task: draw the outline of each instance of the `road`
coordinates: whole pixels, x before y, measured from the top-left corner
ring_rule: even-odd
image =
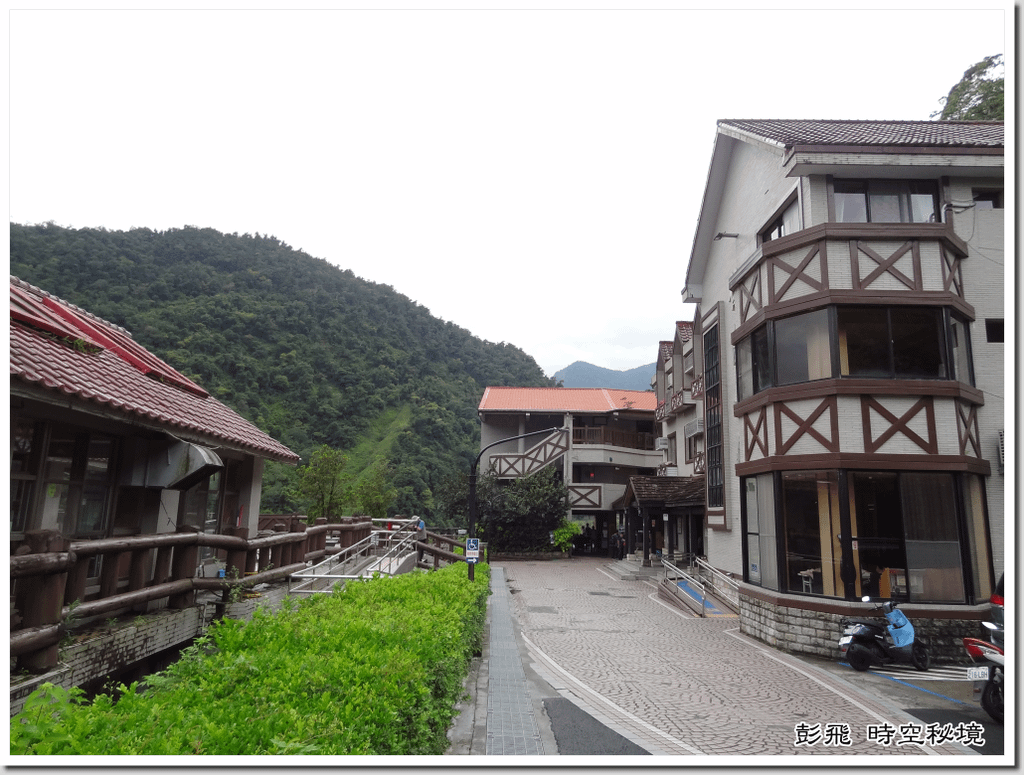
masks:
[[[656,579],[621,579],[609,571],[609,562],[596,558],[492,563],[492,614],[508,621],[492,631],[488,662],[477,693],[476,723],[479,731],[486,725],[487,745],[467,742],[458,753],[497,755],[541,754],[592,757],[619,756],[617,763],[648,756],[714,757],[715,764],[732,757],[745,764],[753,757],[770,757],[764,764],[782,764],[785,757],[906,755],[915,756],[968,756],[1003,752],[1002,732],[971,699],[971,684],[935,670],[933,676],[887,676],[879,672],[859,673],[836,662],[785,654],[739,632],[738,618],[699,619],[658,598]],[[509,717],[515,720],[515,747]]]

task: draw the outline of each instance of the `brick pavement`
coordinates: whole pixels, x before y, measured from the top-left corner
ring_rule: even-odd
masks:
[[[558,693],[654,755],[738,756],[848,755],[971,755],[970,749],[956,742],[919,745],[907,741],[911,728],[900,725],[921,723],[898,708],[838,678],[739,633],[738,619],[699,619],[658,599],[655,580],[621,579],[608,571],[609,561],[593,558],[576,558],[571,560],[502,562],[493,564],[492,584],[499,585],[503,574],[510,598],[494,598],[494,612],[510,603],[525,651],[522,659]],[[888,747],[868,739],[867,729],[888,724],[896,731]],[[491,684],[488,703],[493,703],[496,686]]]

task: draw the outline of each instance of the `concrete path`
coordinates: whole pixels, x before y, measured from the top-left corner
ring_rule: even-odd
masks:
[[[895,706],[838,677],[741,634],[738,619],[699,619],[657,598],[657,578],[622,578],[611,572],[611,562],[597,558],[492,563],[492,595],[489,602],[489,640],[469,682],[470,699],[453,728],[450,754],[526,757],[541,755],[714,757],[717,765],[733,755],[747,765],[750,756],[771,756],[770,764],[785,763],[780,757],[814,755],[975,755],[959,738],[924,741],[917,732],[921,722]]]

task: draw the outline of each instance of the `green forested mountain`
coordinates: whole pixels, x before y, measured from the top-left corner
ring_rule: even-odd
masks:
[[[191,227],[160,232],[147,229],[116,231],[11,224],[10,273],[129,330],[136,340],[306,459],[321,444],[346,451],[352,471],[360,471],[383,459],[390,463],[398,496],[390,512],[434,516],[432,494],[451,475],[466,471],[479,448],[478,404],[485,385],[551,385],[533,358],[511,344],[482,341],[457,325],[434,318],[427,309],[388,286],[369,282],[268,236],[227,234]],[[271,463],[265,476],[263,511],[277,513],[300,510],[295,469]]]

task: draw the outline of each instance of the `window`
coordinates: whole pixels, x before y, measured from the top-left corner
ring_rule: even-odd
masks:
[[[975,189],[973,192],[973,200],[975,208],[979,210],[1004,209],[1002,189]]]
[[[1004,343],[1004,319],[1000,318],[998,319],[985,319],[986,337],[987,343]]]
[[[180,501],[179,525],[189,525],[209,534],[216,534],[220,532],[220,494],[221,472],[216,472],[182,494]],[[200,561],[213,557],[215,550],[205,546],[200,553]]]
[[[837,319],[840,365],[840,374],[845,377],[912,379],[947,379],[947,373],[941,309],[921,307],[844,307],[837,308]]]
[[[759,235],[762,243],[770,241],[791,234],[800,229],[799,199],[793,199],[783,210]]]
[[[964,603],[970,598],[980,601],[991,587],[982,489],[983,483],[978,476],[924,471],[842,471],[833,469],[777,472],[781,512],[777,532],[774,527],[771,474],[744,478],[746,547],[749,581],[786,592],[845,598],[849,588],[854,600],[866,595],[925,603]],[[779,536],[770,543],[782,549],[777,584],[772,586],[764,578],[772,553],[764,548],[769,531]],[[848,512],[850,536],[843,536],[840,512]],[[840,481],[844,476],[849,486],[849,498],[840,498]],[[754,577],[754,570],[760,570],[760,582]]]
[[[785,551],[784,591],[839,596],[846,596],[841,574],[841,556],[838,475],[838,471],[815,471],[782,472],[782,499]]]
[[[924,180],[842,180],[834,180],[834,204],[836,221],[842,223],[925,223],[938,221],[938,189],[934,181]]]
[[[831,377],[831,361],[829,340],[828,309],[816,311],[778,320],[774,323],[776,354],[776,384],[784,385]]]
[[[12,418],[10,429],[11,433],[10,457],[11,461],[11,516],[10,529],[12,533],[24,531],[27,527],[34,494],[39,462],[39,457],[42,441],[43,424],[21,417]]]
[[[964,602],[965,596],[957,513],[958,496],[953,476],[947,473],[907,472],[851,472],[851,524],[857,593],[923,602]]]
[[[773,474],[762,474],[755,477],[748,477],[743,480],[745,531],[746,529],[746,547],[747,581],[771,589],[778,589],[778,565],[776,557],[776,538],[774,504]]]
[[[705,381],[704,408],[705,412],[707,506],[713,508],[724,507],[724,477],[721,379],[718,334],[718,325],[716,324],[704,335]]]
[[[768,325],[759,329],[737,344],[736,351],[738,382],[738,399],[743,400],[769,387],[773,384],[771,377],[771,356],[768,333]]]
[[[38,529],[55,530],[68,537],[83,538],[103,537],[106,533],[112,508],[113,486],[112,482],[114,443],[112,438],[100,434],[85,432],[65,426],[54,426],[42,465],[42,488]]]
[[[950,340],[952,356],[953,373],[951,377],[965,384],[974,386],[973,363],[970,342],[969,325],[967,320],[957,315],[950,315]]]
[[[868,379],[957,379],[966,384],[974,385],[968,321],[957,314],[932,307],[835,306],[835,325],[832,321],[832,307],[768,322],[737,343],[735,350],[737,382],[737,400],[744,400],[771,386],[795,384],[832,377],[837,366],[838,376]],[[991,335],[1001,336],[1001,323],[997,326],[987,327]]]

